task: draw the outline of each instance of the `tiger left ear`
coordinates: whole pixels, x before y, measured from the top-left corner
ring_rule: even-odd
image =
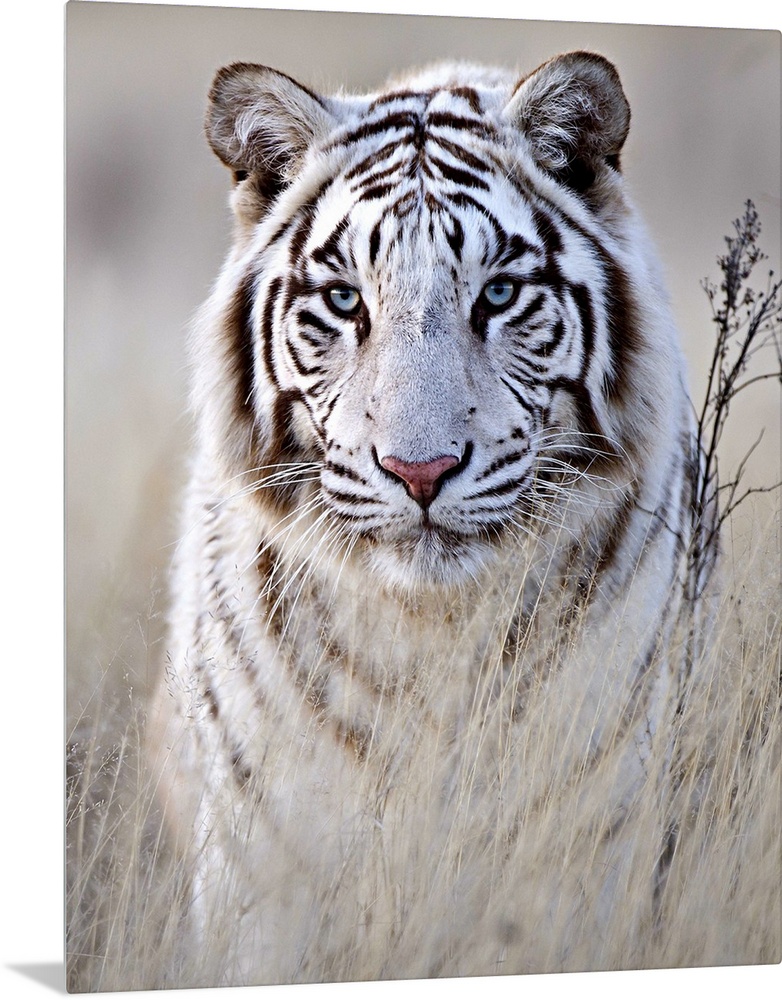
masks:
[[[205,125],[209,144],[217,156],[233,170],[237,179],[254,173],[264,188],[276,189],[289,180],[306,148],[335,123],[323,99],[285,74],[265,66],[245,63],[235,63],[218,71],[211,87]]]
[[[524,133],[539,164],[564,183],[578,191],[585,191],[593,184],[598,173],[606,165],[618,167],[619,154],[629,131],[630,109],[617,72],[612,64],[602,56],[587,52],[572,52],[550,60],[520,82],[505,109],[504,116]]]

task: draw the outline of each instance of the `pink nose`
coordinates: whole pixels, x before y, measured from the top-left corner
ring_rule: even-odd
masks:
[[[435,498],[440,489],[444,475],[459,464],[459,458],[449,455],[445,455],[426,462],[407,462],[391,455],[380,459],[381,466],[406,484],[410,496],[422,507],[427,507]]]

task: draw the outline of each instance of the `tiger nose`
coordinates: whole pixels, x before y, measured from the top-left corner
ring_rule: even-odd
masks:
[[[410,496],[423,508],[429,506],[438,494],[446,473],[461,463],[458,457],[450,455],[444,455],[425,462],[408,462],[393,456],[387,456],[379,459],[379,465],[404,483]]]

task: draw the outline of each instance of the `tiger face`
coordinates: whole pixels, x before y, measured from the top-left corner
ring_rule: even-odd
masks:
[[[578,53],[556,59],[520,83],[477,81],[474,86],[423,77],[374,98],[322,98],[273,70],[240,64],[219,73],[212,90],[207,130],[213,148],[235,173],[234,206],[244,234],[223,278],[227,303],[225,389],[234,396],[232,423],[219,431],[238,464],[279,477],[280,465],[306,463],[318,472],[318,505],[339,537],[362,547],[374,570],[396,586],[440,585],[478,576],[508,536],[535,536],[552,523],[552,503],[572,508],[569,485],[590,474],[616,472],[627,482],[626,422],[644,417],[642,403],[629,414],[627,396],[642,349],[636,331],[639,323],[619,239],[612,241],[610,221],[624,212],[618,155],[628,129],[629,111],[614,69],[599,57]],[[278,502],[296,506],[300,488],[277,488]]]

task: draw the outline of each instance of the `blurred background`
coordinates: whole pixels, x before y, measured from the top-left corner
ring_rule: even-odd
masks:
[[[177,499],[185,468],[190,428],[185,409],[184,339],[192,316],[207,294],[230,243],[229,175],[210,152],[201,133],[206,94],[216,68],[236,60],[253,61],[275,66],[316,89],[375,88],[391,73],[442,58],[471,59],[528,71],[559,51],[583,47],[600,52],[616,63],[632,108],[632,127],[623,160],[625,175],[660,252],[690,365],[694,400],[700,402],[713,336],[710,307],[699,282],[718,277],[715,259],[748,197],[756,203],[763,225],[761,243],[778,273],[780,260],[780,34],[775,31],[615,25],[514,20],[71,2],[66,7],[67,232],[66,359],[68,700],[72,719],[83,709],[106,671],[121,675],[142,692],[162,662],[166,572],[177,534]],[[779,388],[767,383],[737,408],[723,458],[724,468],[737,462],[764,426],[766,432],[748,470],[748,485],[773,483],[780,477]],[[757,269],[761,288],[768,268]]]

